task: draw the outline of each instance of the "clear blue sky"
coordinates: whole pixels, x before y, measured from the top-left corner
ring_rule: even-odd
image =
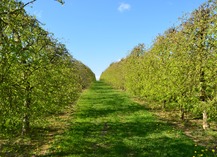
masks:
[[[45,24],[44,29],[55,34],[53,35],[61,42],[66,45],[67,48],[74,58],[79,60],[92,69],[98,79],[101,74],[111,63],[119,60],[129,54],[129,53],[134,47],[140,43],[144,43],[148,47],[150,46],[157,35],[162,33],[170,27],[178,23],[178,18],[187,13],[191,12],[204,2],[207,2],[204,0],[65,0],[65,4],[63,6],[53,0],[38,0],[33,4],[26,8],[29,13],[36,15],[39,21]],[[25,4],[29,0],[22,0]]]

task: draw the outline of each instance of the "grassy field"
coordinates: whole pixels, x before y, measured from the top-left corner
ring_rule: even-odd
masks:
[[[63,134],[55,137],[55,141],[47,154],[41,156],[45,157],[52,156],[87,157],[91,156],[102,157],[125,157],[129,156],[160,157],[176,157],[211,156],[215,156],[214,152],[210,152],[205,148],[197,145],[180,131],[175,129],[165,121],[159,120],[143,106],[134,102],[125,94],[112,88],[103,82],[95,82],[89,90],[84,91],[74,109],[74,112],[71,119],[70,126]]]

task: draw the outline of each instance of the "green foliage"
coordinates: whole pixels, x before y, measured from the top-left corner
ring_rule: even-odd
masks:
[[[82,87],[82,89],[84,89],[88,88],[91,83],[96,80],[95,75],[91,70],[90,68],[86,66],[82,63],[78,61],[75,60],[74,63],[75,61],[75,65],[78,70],[79,76],[79,82],[81,83]]]
[[[66,1],[60,0],[55,0],[58,2],[62,4],[62,6],[65,2]]]
[[[84,65],[73,58],[63,44],[54,39],[51,34],[43,29],[35,18],[28,15],[24,9],[25,5],[19,1],[11,0],[2,0],[0,4],[0,85],[0,128],[2,133],[16,136],[20,134],[27,134],[31,131],[31,126],[43,121],[44,117],[50,114],[58,112],[67,105],[74,103],[77,99],[83,88],[88,87],[95,79],[93,72]],[[81,80],[82,79],[85,75],[85,79]]]
[[[193,114],[197,117],[201,117],[202,113],[207,113],[210,120],[216,120],[217,110],[217,42],[217,26],[216,1],[212,0],[203,4],[199,8],[194,11],[187,17],[183,17],[180,26],[170,28],[156,38],[151,48],[146,51],[141,44],[134,48],[129,56],[114,64],[113,64],[105,70],[101,76],[101,79],[113,85],[114,87],[124,89],[134,95],[143,99],[154,101],[156,101],[161,104],[163,109],[179,109],[182,113],[182,118],[184,118],[184,113],[189,112]]]

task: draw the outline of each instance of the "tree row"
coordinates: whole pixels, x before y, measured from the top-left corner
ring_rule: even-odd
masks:
[[[21,1],[11,0],[1,0],[0,5],[0,127],[1,133],[17,135],[21,134],[25,135],[30,133],[33,128],[43,121],[43,119],[47,116],[58,112],[66,106],[74,103],[83,89],[88,87],[91,82],[95,80],[95,76],[91,70],[86,66],[72,57],[66,47],[55,39],[52,34],[42,28],[40,22],[34,17],[27,14],[25,10],[25,6]]]
[[[197,9],[190,14],[182,17],[178,26],[169,28],[161,35],[157,36],[151,48],[145,49],[144,44],[140,44],[134,48],[128,56],[120,61],[111,64],[101,75],[101,79],[111,84],[115,87],[125,90],[133,95],[143,99],[158,102],[151,105],[160,104],[163,109],[179,110],[181,113],[180,118],[184,120],[186,113],[189,113],[196,118],[203,118],[203,128],[205,129],[209,127],[209,121],[216,120],[217,118],[217,13],[217,5],[215,0],[211,0],[208,2],[203,4]]]

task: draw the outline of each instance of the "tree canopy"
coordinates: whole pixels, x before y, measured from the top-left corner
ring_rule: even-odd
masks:
[[[8,134],[12,133],[14,135],[22,134],[24,135],[30,133],[31,127],[42,121],[46,115],[58,112],[64,107],[75,102],[83,89],[88,87],[95,78],[95,76],[89,68],[79,61],[73,58],[65,46],[65,45],[59,42],[49,32],[44,30],[36,18],[27,14],[24,7],[28,4],[34,2],[34,0],[24,5],[21,1],[11,0],[1,0],[0,5],[0,84],[0,129],[4,132]],[[62,3],[64,1],[58,1]]]
[[[188,16],[184,16],[181,20],[181,24],[175,27],[172,27],[167,30],[161,35],[157,36],[151,48],[145,51],[141,43],[133,49],[130,55],[120,61],[110,65],[101,75],[101,79],[113,85],[114,87],[123,89],[132,94],[143,99],[155,101],[162,104],[162,108],[173,109],[179,109],[181,112],[180,118],[184,119],[184,116],[186,112],[193,114],[198,117],[202,117],[203,114],[204,122],[203,126],[205,130],[208,126],[207,120],[217,120],[217,37],[217,5],[215,0],[210,0],[209,2],[202,4],[199,8],[195,10]]]

